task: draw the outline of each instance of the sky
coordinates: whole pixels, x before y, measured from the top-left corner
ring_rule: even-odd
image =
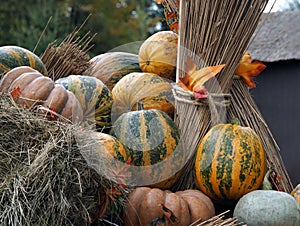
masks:
[[[289,0],[277,0],[272,10],[272,12],[275,12],[281,10],[283,8],[287,7],[288,5]],[[275,0],[269,0],[268,4],[265,10],[267,12],[269,11],[273,4]]]

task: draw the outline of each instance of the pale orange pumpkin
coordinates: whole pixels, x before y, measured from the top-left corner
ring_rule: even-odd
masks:
[[[167,113],[171,118],[174,112],[173,96],[171,83],[157,75],[152,73],[133,72],[123,77],[114,87],[112,91],[113,100],[112,113],[112,123],[122,114],[133,110],[137,110],[137,104],[140,103],[142,104],[144,110],[153,109],[157,109]]]
[[[158,225],[157,223],[161,222],[167,225],[178,226],[187,226],[201,218],[203,221],[209,219],[215,215],[215,209],[213,203],[208,197],[198,190],[191,190],[179,191],[174,193],[170,191],[157,189],[158,188],[139,187],[132,191],[128,197],[128,201],[124,209],[124,226],[135,226],[139,225],[143,226],[152,225]]]
[[[141,69],[145,72],[154,73],[162,77],[175,81],[176,79],[176,71],[177,53],[177,49],[178,35],[171,31],[161,31],[154,34],[144,41],[139,50],[139,64]]]
[[[27,66],[21,66],[13,69],[6,73],[2,79],[0,83],[0,91],[6,93],[10,93],[14,98],[16,103],[21,107],[25,107],[30,108],[37,105],[41,105],[47,108],[54,113],[60,114],[62,116],[72,121],[77,123],[81,123],[83,119],[83,111],[81,106],[74,94],[67,90],[61,85],[53,83],[55,82],[50,78],[45,76],[36,70],[31,68]]]

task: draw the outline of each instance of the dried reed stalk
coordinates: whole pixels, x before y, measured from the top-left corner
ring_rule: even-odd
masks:
[[[177,63],[177,79],[184,76],[184,69],[187,56],[191,56],[198,66],[200,68],[213,65],[226,64],[225,68],[217,75],[217,81],[210,81],[206,83],[207,90],[211,93],[216,93],[220,95],[229,93],[231,88],[235,70],[240,61],[255,30],[268,0],[262,0],[233,1],[227,0],[202,1],[198,0],[192,1],[188,0],[180,2],[179,19],[179,43]],[[211,123],[212,119],[211,112],[209,107],[198,107],[197,109],[193,106],[180,107],[175,97],[175,120],[181,131],[182,138],[186,148],[190,152],[194,154],[199,143],[203,136],[213,124]],[[184,176],[180,178],[177,187],[183,189],[192,188],[195,186],[192,182],[194,177],[193,173],[194,163],[194,157],[185,165]],[[197,126],[199,131],[192,133],[190,125]],[[186,116],[186,111],[193,109],[189,119]],[[226,122],[226,117],[221,117],[219,122]],[[196,123],[201,120],[201,125]]]
[[[90,58],[87,52],[93,47],[90,44],[96,34],[90,36],[89,32],[82,37],[78,36],[79,29],[72,31],[58,46],[56,41],[50,43],[44,52],[40,57],[47,69],[49,77],[51,77],[54,81],[62,77],[66,77],[71,74],[75,75],[79,75],[83,73],[86,69],[90,67]]]
[[[213,65],[222,64],[226,64],[226,67],[216,76],[224,93],[229,92],[231,87],[232,79],[237,66],[246,49],[249,42],[257,26],[260,17],[268,1],[266,0],[241,0],[237,1],[223,0],[204,1],[197,0],[193,1],[181,1],[180,20],[179,47],[178,62],[178,69],[185,69],[186,56],[192,52],[194,59],[200,68]],[[178,70],[178,76],[183,77],[184,75],[182,70]]]
[[[181,1],[181,9],[176,8],[175,0],[167,0],[172,5],[172,10],[176,12],[180,11],[179,36],[179,45],[177,67],[177,76],[183,76],[186,56],[192,53],[192,56],[198,64],[200,68],[205,66],[225,63],[226,67],[217,76],[220,87],[214,85],[215,83],[207,82],[207,87],[210,92],[214,92],[221,89],[223,93],[231,93],[233,99],[229,109],[229,115],[228,119],[238,117],[242,124],[252,127],[262,139],[264,148],[266,151],[268,166],[273,169],[276,176],[273,179],[273,184],[277,190],[283,190],[289,192],[292,190],[292,184],[280,156],[279,149],[269,129],[251,96],[248,88],[234,80],[234,72],[245,50],[248,46],[254,32],[265,7],[268,1],[217,1]],[[199,142],[210,126],[211,122],[211,113],[209,108],[203,107],[195,110],[195,106],[189,108],[181,106],[177,103],[176,108],[176,120],[180,127],[187,150],[195,150],[195,145]],[[195,186],[184,178],[177,186]],[[191,131],[189,125],[194,125],[199,126],[198,133]],[[186,165],[187,170],[193,167],[193,157],[190,162]],[[186,172],[183,178],[193,177],[192,172]],[[185,118],[186,111],[190,111],[194,108],[193,113],[189,113],[191,118]],[[202,125],[197,124],[197,121],[201,121]],[[202,117],[196,121],[196,117]]]
[[[243,223],[238,221],[237,219],[233,217],[234,218],[226,218],[225,215],[230,211],[226,211],[222,213],[205,221],[201,222],[201,219],[198,220],[200,221],[197,221],[191,224],[190,226],[245,226],[247,225]]]

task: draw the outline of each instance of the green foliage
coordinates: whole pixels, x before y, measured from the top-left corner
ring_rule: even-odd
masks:
[[[39,54],[43,52],[49,43],[57,39],[62,38],[67,35],[67,34],[71,29],[68,13],[68,9],[62,1],[52,0],[35,0],[21,1],[13,0],[8,2],[4,2],[1,4],[0,31],[0,42],[1,46],[6,45],[15,45],[23,47],[33,51],[39,40],[47,24],[47,22],[52,16],[52,19],[47,28],[35,52],[39,55]]]
[[[112,49],[120,45],[136,41],[141,41],[145,39],[152,33],[156,31],[155,28],[156,24],[163,19],[163,13],[160,8],[152,6],[155,4],[152,0],[51,0],[29,0],[25,1],[12,0],[1,3],[0,14],[0,46],[7,45],[17,45],[29,49],[39,55],[44,51],[49,44],[56,40],[60,42],[71,32],[77,27],[78,28],[86,19],[90,15],[89,19],[80,31],[81,37],[89,31],[91,35],[97,34],[92,43],[94,45],[90,52],[91,57]],[[47,26],[47,23],[51,17],[51,20]],[[35,48],[38,42],[37,48]]]
[[[294,11],[299,10],[300,10],[300,0],[293,0],[289,2],[288,5],[289,5],[288,10]]]

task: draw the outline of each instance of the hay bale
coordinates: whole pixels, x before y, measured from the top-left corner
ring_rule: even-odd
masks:
[[[98,173],[87,164],[80,151],[73,132],[81,130],[75,125],[70,125],[63,121],[49,121],[46,117],[31,109],[22,109],[17,107],[10,96],[0,93],[0,219],[1,225],[28,225],[32,226],[37,225],[57,226],[62,225],[82,225],[99,224],[104,217],[118,216],[122,202],[122,195],[114,203],[110,203],[111,208],[105,212],[103,208],[107,206],[109,198],[107,191],[117,186],[113,181]],[[98,161],[105,168],[107,164],[104,159]],[[120,194],[126,194],[126,190],[119,186]],[[88,139],[82,143],[86,144],[93,141]]]

